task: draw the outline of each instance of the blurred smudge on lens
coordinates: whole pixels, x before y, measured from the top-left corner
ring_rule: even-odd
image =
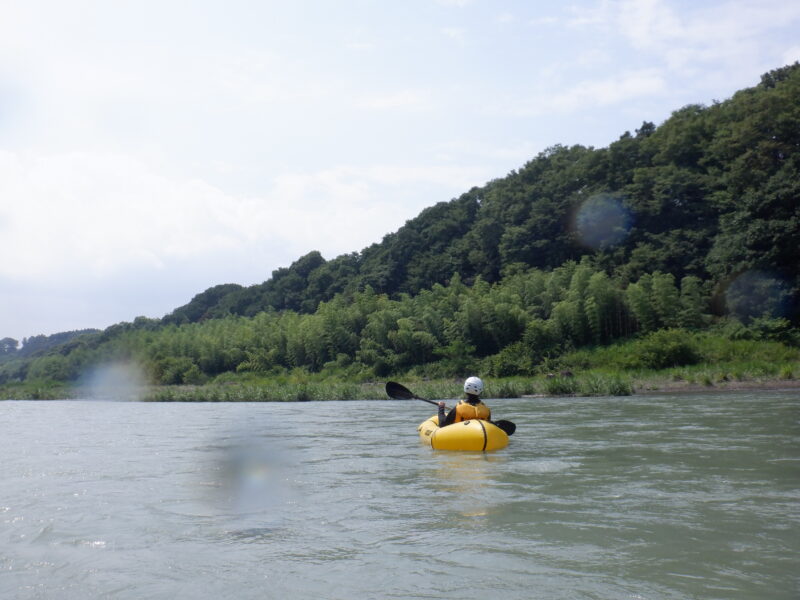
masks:
[[[210,460],[209,484],[212,491],[207,497],[208,501],[217,508],[229,514],[241,516],[268,513],[274,517],[292,500],[291,486],[289,479],[291,472],[291,462],[287,454],[261,432],[241,431],[222,439],[208,448],[214,455]]]
[[[732,279],[725,290],[725,299],[726,307],[729,313],[744,321],[759,317],[778,318],[786,317],[790,313],[791,295],[790,285],[781,277],[768,272],[757,270],[748,270],[741,273]]]
[[[598,250],[619,244],[627,237],[632,225],[632,217],[630,211],[624,207],[620,199],[612,194],[598,194],[588,199],[579,207],[574,217],[573,228],[582,245]]]
[[[141,399],[145,383],[145,378],[141,368],[135,362],[114,362],[97,366],[89,371],[80,384],[82,396],[93,400],[108,401],[137,401]]]

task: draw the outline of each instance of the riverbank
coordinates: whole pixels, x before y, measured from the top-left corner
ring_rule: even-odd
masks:
[[[384,384],[387,379],[394,379],[410,387],[420,396],[431,399],[447,399],[461,396],[463,376],[478,373],[486,383],[485,398],[508,398],[528,396],[622,396],[652,393],[751,389],[793,389],[800,386],[800,346],[779,341],[737,336],[733,339],[720,333],[664,330],[610,344],[585,347],[556,356],[545,357],[536,365],[523,365],[527,355],[520,351],[515,360],[508,356],[501,360],[499,355],[485,357],[459,368],[459,376],[449,376],[453,369],[440,361],[414,366],[410,370],[380,376],[355,364],[329,364],[316,373],[300,368],[263,371],[227,371],[211,376],[199,373],[180,384],[160,385],[144,383],[149,376],[159,381],[146,362],[98,365],[82,374],[83,385],[52,380],[32,379],[0,385],[0,399],[41,399],[86,398],[153,401],[186,401],[227,402],[252,401],[279,402],[386,399]]]
[[[624,396],[648,394],[717,391],[800,389],[800,362],[771,367],[763,367],[758,374],[719,366],[702,365],[647,372],[602,371],[568,372],[530,377],[485,378],[487,398],[578,396]],[[292,402],[343,400],[387,400],[384,388],[385,382],[346,382],[335,379],[296,375],[291,378],[265,379],[243,378],[197,385],[187,385],[93,388],[52,383],[6,385],[0,388],[0,400],[46,400],[88,398],[100,400],[165,402]],[[423,379],[395,376],[420,396],[430,399],[451,399],[461,396],[461,379]]]
[[[792,379],[778,379],[774,380],[742,381],[724,381],[705,385],[687,382],[666,382],[660,385],[655,383],[647,384],[642,388],[635,391],[637,395],[653,393],[687,393],[709,391],[743,391],[747,390],[758,391],[778,391],[800,389],[800,380]]]

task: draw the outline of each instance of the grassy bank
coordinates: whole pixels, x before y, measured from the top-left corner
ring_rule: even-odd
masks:
[[[713,389],[800,387],[800,349],[775,341],[733,340],[707,333],[653,337],[572,352],[550,362],[547,369],[552,371],[524,377],[485,377],[487,398],[504,398],[536,395],[621,396],[647,392]],[[203,385],[143,386],[134,390],[126,389],[124,398],[115,398],[119,390],[90,390],[57,382],[39,382],[10,384],[0,387],[0,399],[62,399],[96,397],[100,399],[134,399],[146,401],[204,401],[208,402],[271,401],[277,402],[376,399],[386,399],[383,381],[355,381],[341,374],[294,372],[270,376],[224,374]],[[461,379],[430,379],[400,374],[386,378],[401,381],[419,395],[431,399],[446,399],[461,396]]]
[[[800,388],[800,364],[751,370],[733,365],[716,366],[704,365],[658,371],[612,373],[592,370],[568,376],[557,375],[551,378],[544,376],[486,379],[486,398],[508,398],[528,396],[626,396],[643,393],[712,390]],[[121,398],[112,391],[108,393],[87,393],[85,389],[57,384],[44,384],[37,386],[5,386],[0,389],[0,400],[50,400],[95,398],[99,400],[133,400],[163,402],[291,402],[345,400],[385,400],[384,382],[354,384],[333,380],[325,380],[300,384],[274,383],[228,382],[223,384],[211,383],[200,386],[144,386],[134,393],[128,392]],[[416,380],[409,378],[395,377],[420,396],[431,399],[449,399],[461,396],[461,380]]]

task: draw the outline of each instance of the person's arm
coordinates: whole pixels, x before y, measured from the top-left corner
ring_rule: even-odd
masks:
[[[442,427],[454,423],[456,414],[456,409],[455,407],[450,410],[445,417],[445,402],[439,402],[438,407],[439,405],[438,416],[439,426]]]
[[[446,417],[443,424],[440,426],[445,426],[453,424],[455,422],[456,414],[456,407],[453,407],[449,412]]]

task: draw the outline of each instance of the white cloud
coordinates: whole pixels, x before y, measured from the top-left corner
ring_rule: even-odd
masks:
[[[649,52],[661,58],[670,69],[691,73],[700,72],[707,64],[716,63],[718,69],[740,72],[745,64],[758,68],[769,40],[767,36],[770,31],[800,19],[800,4],[781,0],[765,0],[755,3],[742,0],[735,0],[710,6],[700,3],[679,14],[672,4],[662,0],[625,0],[619,4],[618,24],[621,31],[635,48]]]
[[[346,44],[346,48],[357,51],[369,51],[374,50],[376,46],[373,42],[365,41],[351,41]]]
[[[590,7],[585,4],[569,6],[567,11],[572,15],[567,21],[567,26],[580,28],[587,27],[602,27],[608,25],[613,18],[613,13],[614,5],[608,0],[600,0],[600,2]]]
[[[536,17],[528,20],[528,24],[532,26],[549,26],[557,24],[559,22],[558,18],[551,16],[545,16],[541,17]]]
[[[129,269],[164,270],[181,261],[215,262],[216,257],[244,257],[262,254],[264,248],[282,246],[290,260],[315,248],[328,255],[360,250],[418,213],[432,196],[444,198],[485,181],[476,169],[458,167],[404,166],[336,167],[308,173],[298,172],[279,176],[262,197],[237,197],[199,180],[175,180],[159,175],[137,160],[126,156],[79,153],[30,157],[4,151],[0,155],[0,228],[6,246],[14,249],[14,259],[0,262],[0,277],[21,281],[64,281],[84,278],[99,280]],[[413,189],[426,192],[416,198],[404,196]],[[287,257],[279,257],[272,269],[287,261]]]
[[[620,3],[619,24],[622,32],[637,48],[659,48],[666,44],[672,45],[681,38],[685,38],[684,27],[670,7],[660,0],[634,0]]]
[[[366,96],[356,101],[356,106],[363,109],[380,110],[402,109],[425,110],[431,108],[432,104],[429,93],[423,90],[414,90],[408,89],[392,93]]]
[[[529,140],[521,141],[511,144],[501,145],[484,140],[460,140],[437,144],[432,148],[433,154],[438,160],[450,162],[462,161],[464,156],[474,157],[474,161],[479,164],[498,163],[507,165],[509,170],[520,166],[529,160],[545,147],[545,144],[533,142]],[[486,180],[498,176],[498,172],[487,172],[483,175]]]
[[[800,60],[800,45],[795,45],[784,52],[783,56],[782,61],[784,65],[792,64]]]
[[[595,110],[599,107],[625,103],[637,98],[656,96],[665,91],[667,86],[665,78],[657,71],[649,69],[629,72],[603,79],[582,81],[569,88],[550,94],[540,93],[522,102],[516,100],[513,106],[507,105],[496,109],[502,112],[509,112],[522,116],[534,116],[557,113],[561,114],[572,113],[582,110]]]
[[[466,38],[466,29],[458,27],[445,27],[440,30],[444,36],[453,40],[463,43]]]
[[[654,95],[664,90],[666,86],[664,79],[657,73],[652,71],[640,71],[604,80],[583,82],[572,88],[560,94],[555,95],[552,100],[552,107],[565,111],[576,110],[588,106],[607,105],[629,100],[637,97]]]
[[[436,3],[445,6],[452,7],[463,8],[471,4],[472,4],[473,0],[436,0]]]
[[[172,181],[151,171],[138,161],[126,156],[77,152],[54,155],[25,155],[3,152],[0,156],[0,196],[4,201],[0,216],[5,225],[2,236],[15,251],[15,259],[0,263],[0,275],[18,280],[98,278],[132,267],[162,269],[169,260],[196,256],[205,257],[240,245],[233,216],[238,201],[201,181]]]
[[[412,218],[428,205],[431,197],[446,200],[474,186],[484,184],[490,175],[480,168],[461,167],[380,165],[365,167],[342,166],[309,173],[293,173],[280,176],[270,194],[277,208],[268,215],[261,214],[263,220],[303,224],[292,232],[295,245],[320,249],[327,258],[346,252],[358,251],[381,238],[385,233],[395,230],[406,220]],[[268,227],[268,223],[252,219],[250,225],[260,229]]]
[[[613,59],[611,54],[609,52],[598,47],[594,47],[581,53],[574,58],[574,63],[582,67],[596,68],[602,66],[607,66],[611,64]]]

